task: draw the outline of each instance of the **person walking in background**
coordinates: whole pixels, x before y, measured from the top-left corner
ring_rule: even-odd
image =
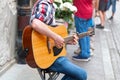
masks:
[[[94,25],[92,17],[93,13],[93,9],[92,0],[73,0],[73,5],[77,7],[77,12],[75,12],[74,17],[76,30],[78,33],[87,32],[89,28],[93,27]],[[79,46],[78,50],[80,47],[80,51],[78,55],[77,56],[73,56],[72,59],[78,61],[89,61],[90,59],[90,36],[86,36],[80,39],[79,40]]]
[[[95,8],[95,12],[94,17],[98,17],[99,15],[98,6],[99,8],[99,0],[93,0],[93,7]]]
[[[116,0],[108,0],[107,10],[108,8],[108,11],[111,5],[112,7],[112,16],[108,19],[111,20],[112,20],[116,11]]]
[[[51,38],[54,42],[57,48],[62,48],[64,44],[64,40],[61,36],[54,32],[50,29],[47,27],[49,26],[53,27],[52,26],[56,27],[53,25],[56,25],[54,16],[55,10],[54,6],[53,5],[54,0],[37,0],[37,1],[34,6],[32,12],[31,18],[30,20],[32,28],[39,33],[48,37]],[[64,56],[60,56],[62,57],[57,58],[53,64],[48,68],[47,69],[57,72],[65,74],[61,80],[87,80],[87,74],[85,70],[74,64],[67,59],[68,58]],[[68,43],[72,44],[76,44],[77,42],[78,38],[75,34],[74,36],[73,34],[74,38],[73,40],[68,42]]]
[[[100,19],[101,23],[95,26],[97,27],[95,28],[104,29],[105,21],[105,13],[107,9],[107,6],[108,0],[100,0],[99,2],[99,6],[98,10],[99,10]]]

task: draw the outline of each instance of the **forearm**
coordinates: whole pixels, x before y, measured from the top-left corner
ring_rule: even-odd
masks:
[[[48,27],[48,25],[44,24],[44,23],[37,19],[34,19],[32,22],[32,28],[38,32],[51,38],[55,40],[55,38],[57,35],[57,34],[51,31]]]
[[[31,24],[33,29],[40,33],[49,37],[53,39],[55,43],[55,45],[59,48],[61,48],[62,47],[64,43],[64,39],[59,35],[55,33],[48,28],[48,25],[44,24],[44,23],[37,19],[35,19],[31,22],[33,23]]]
[[[31,22],[33,23],[31,24],[33,29],[38,32],[51,38],[54,40],[56,47],[61,48],[64,44],[64,39],[59,35],[55,33],[48,28],[48,25],[44,24],[44,23],[37,19],[35,19]],[[75,39],[71,41],[70,40],[70,44],[76,44],[77,41]],[[69,43],[69,42],[68,41],[68,43]]]

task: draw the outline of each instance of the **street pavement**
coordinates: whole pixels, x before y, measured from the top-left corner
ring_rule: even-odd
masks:
[[[79,45],[67,45],[67,56],[70,60],[71,61],[77,65],[83,68],[87,71],[88,75],[88,80],[120,80],[120,37],[119,39],[120,31],[120,1],[118,2],[117,0],[117,10],[116,12],[113,20],[108,20],[108,19],[111,15],[111,7],[110,10],[106,12],[106,20],[105,29],[101,30],[102,29],[97,29],[95,28],[94,45],[94,55],[92,56],[90,61],[86,62],[82,62],[74,61],[73,62],[72,57],[74,54],[74,50],[76,50],[78,46]],[[26,64],[18,64],[16,63],[10,67],[6,72],[1,75],[0,76],[0,80],[41,80],[40,76],[37,70],[30,67]],[[98,24],[99,24],[100,20],[99,17],[96,17],[95,19],[95,23]],[[62,73],[57,79],[57,80],[61,80],[61,78],[63,75]]]

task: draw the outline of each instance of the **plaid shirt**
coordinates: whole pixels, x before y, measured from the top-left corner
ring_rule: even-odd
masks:
[[[54,16],[55,12],[55,8],[54,8],[52,0],[38,0],[34,5],[33,10],[32,8],[31,20],[29,21],[31,21],[35,18],[36,18],[49,25],[55,25],[55,20]]]

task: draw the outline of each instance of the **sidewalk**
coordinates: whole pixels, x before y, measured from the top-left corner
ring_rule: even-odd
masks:
[[[77,65],[78,65],[83,68],[88,72],[88,80],[120,80],[120,37],[120,14],[120,1],[118,2],[117,3],[117,10],[114,18],[113,21],[111,21],[107,20],[110,17],[111,13],[111,9],[106,13],[106,23],[105,28],[104,30],[96,29],[95,30],[95,48],[94,55],[91,59],[91,61],[87,62],[77,62],[72,60],[73,52],[77,49],[78,45],[67,45],[67,56],[71,61]],[[0,80],[41,80],[39,75],[36,69],[31,68],[27,65],[24,65],[15,63],[12,67],[5,72],[1,77],[0,75]],[[98,23],[99,21],[99,19],[97,17],[95,22]],[[56,80],[60,80],[62,75],[59,76],[61,77]]]
[[[0,78],[0,80],[40,80],[40,78],[36,69],[33,69],[31,68],[27,65],[23,64],[19,64],[15,63],[12,67],[7,70]]]

